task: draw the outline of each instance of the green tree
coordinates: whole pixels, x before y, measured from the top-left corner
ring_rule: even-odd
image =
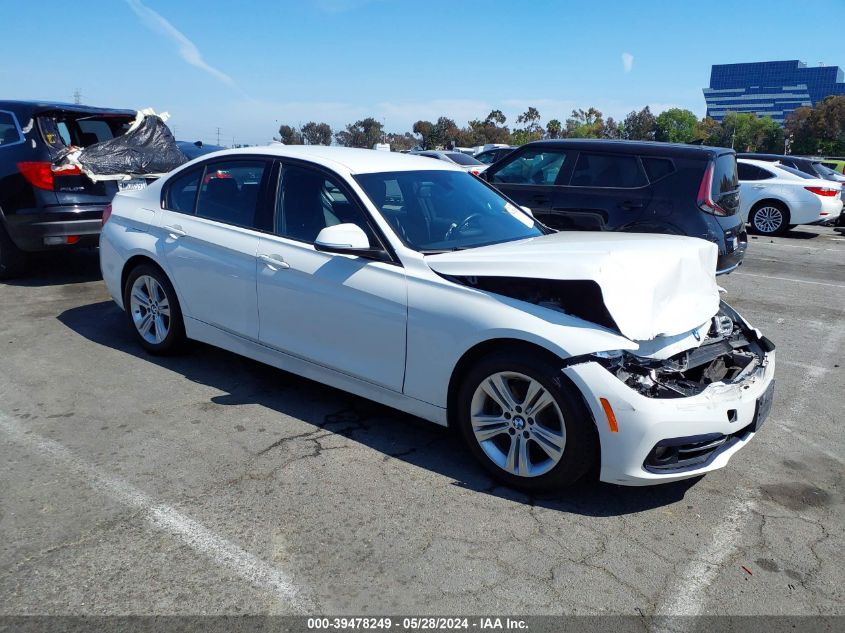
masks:
[[[561,137],[562,131],[562,126],[561,122],[557,119],[552,119],[547,123],[546,128],[546,138],[553,139],[557,139]]]
[[[775,152],[783,150],[783,131],[777,123],[769,117],[758,118],[754,113],[746,113],[728,112],[724,117],[722,123],[723,133],[720,145],[733,148],[740,152]]]
[[[706,117],[697,123],[695,133],[696,131],[695,140],[700,140],[703,145],[716,146],[725,146],[724,140],[725,136],[725,131],[721,124],[711,117]]]
[[[371,116],[347,125],[345,129],[336,133],[335,138],[339,145],[348,147],[371,148],[376,144],[382,142],[383,136],[383,127],[381,122]]]
[[[544,132],[540,124],[541,115],[537,109],[530,105],[525,112],[518,116],[516,122],[523,126],[514,130],[511,135],[511,144],[520,145],[543,138]]]
[[[437,147],[453,147],[459,134],[459,129],[454,120],[444,116],[440,116],[434,126],[434,136],[437,141]]]
[[[624,131],[624,138],[630,140],[654,140],[656,131],[656,119],[647,105],[642,110],[630,112],[623,121],[622,127]]]
[[[655,140],[666,142],[681,143],[688,143],[696,139],[698,119],[694,113],[688,110],[679,108],[672,108],[663,112],[655,118]]]
[[[417,140],[410,132],[405,132],[404,134],[394,133],[388,133],[386,136],[386,140],[390,145],[392,151],[412,150],[417,144]]]
[[[786,133],[791,136],[793,153],[836,155],[845,154],[845,96],[831,96],[818,103],[814,108],[800,108],[791,113],[785,123]]]
[[[318,123],[311,121],[302,126],[301,135],[308,144],[313,145],[331,145],[332,139],[332,128],[326,123]]]
[[[413,124],[412,129],[413,133],[419,135],[420,139],[420,144],[423,149],[434,149],[434,124],[429,121],[420,120]]]
[[[285,124],[282,124],[279,129],[279,134],[281,142],[287,145],[302,145],[302,136],[296,128]]]
[[[622,124],[616,122],[612,117],[608,117],[608,118],[604,125],[604,129],[602,131],[602,137],[609,139],[620,139],[624,138],[624,128]]]
[[[573,110],[571,115],[566,121],[566,129],[565,136],[569,138],[601,138],[604,130],[604,125],[603,114],[595,108],[591,107],[586,111],[581,109]]]

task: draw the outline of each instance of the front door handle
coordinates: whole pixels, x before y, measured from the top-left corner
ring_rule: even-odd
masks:
[[[181,227],[180,225],[175,225],[173,226],[164,226],[165,231],[167,231],[169,235],[172,239],[177,239],[186,236],[187,234]]]
[[[265,263],[269,267],[274,270],[283,269],[289,269],[290,265],[286,262],[285,262],[283,257],[279,255],[258,254],[258,259]]]

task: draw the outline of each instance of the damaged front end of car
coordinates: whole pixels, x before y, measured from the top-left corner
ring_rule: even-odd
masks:
[[[719,311],[709,323],[693,331],[690,337],[698,344],[663,358],[660,353],[650,356],[631,351],[606,352],[590,355],[579,360],[591,360],[599,363],[630,388],[649,398],[680,398],[698,395],[713,384],[739,385],[755,375],[764,375],[767,361],[767,353],[775,349],[774,343],[749,326],[727,303],[721,302]]]
[[[736,385],[756,375],[765,374],[767,353],[775,349],[775,345],[753,328],[724,301],[720,301],[717,313],[701,325],[687,332],[671,336],[658,336],[651,340],[633,341],[639,348],[635,350],[604,351],[572,357],[565,361],[565,367],[587,362],[597,362],[634,391],[649,398],[683,398],[701,394],[710,384]],[[527,302],[548,309],[574,316],[616,332],[621,330],[603,301],[602,290],[597,282],[590,280],[559,280],[472,276],[451,276],[451,280],[460,284]]]

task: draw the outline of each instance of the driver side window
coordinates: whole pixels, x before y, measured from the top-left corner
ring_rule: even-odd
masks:
[[[318,170],[291,164],[282,165],[277,196],[274,231],[277,235],[313,244],[322,229],[327,227],[345,223],[356,224],[366,233],[371,245],[375,246],[379,243],[360,208],[344,194],[344,190],[335,179]]]

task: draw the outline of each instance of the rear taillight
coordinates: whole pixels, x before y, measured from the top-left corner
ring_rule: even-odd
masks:
[[[714,164],[710,161],[706,169],[699,187],[697,202],[700,209],[713,215],[724,216],[729,214],[717,204],[712,198],[712,182],[714,170]]]
[[[821,187],[805,187],[805,189],[819,196],[826,197],[835,197],[840,190],[831,188]]]
[[[471,175],[478,176],[480,175],[481,171],[476,169],[471,169],[469,172]]]
[[[28,182],[35,187],[47,190],[53,190],[54,185],[52,165],[49,161],[25,161],[17,163],[18,169]]]
[[[112,212],[112,204],[110,203],[104,207],[102,218],[102,225],[105,225],[108,220],[109,219]]]

